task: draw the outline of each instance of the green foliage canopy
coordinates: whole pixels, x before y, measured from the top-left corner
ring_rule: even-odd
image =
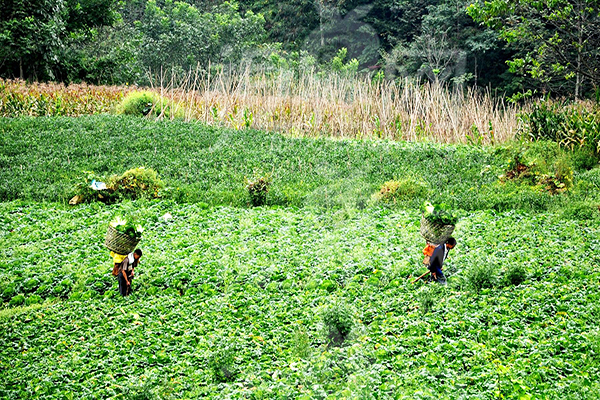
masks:
[[[508,62],[512,71],[528,75],[544,84],[547,90],[560,90],[563,85],[578,98],[584,90],[586,83],[596,86],[600,83],[600,2],[596,0],[515,0],[507,1],[494,0],[485,2],[479,1],[469,6],[468,13],[476,20],[482,22],[498,31],[501,37],[509,43],[520,46],[521,50],[518,55]],[[564,81],[571,81],[575,79],[574,83],[566,85]]]

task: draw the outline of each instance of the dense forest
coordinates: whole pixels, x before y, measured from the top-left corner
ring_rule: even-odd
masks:
[[[152,74],[168,71],[177,73],[214,67],[292,68],[299,72],[332,70],[353,73],[367,73],[379,78],[394,79],[412,78],[492,88],[509,95],[531,93],[573,97],[597,97],[600,80],[600,2],[596,0],[526,0],[474,2],[459,0],[335,0],[292,0],[283,2],[272,0],[244,0],[228,2],[189,0],[0,0],[0,77],[25,79],[34,81],[83,82],[98,84],[149,84]]]

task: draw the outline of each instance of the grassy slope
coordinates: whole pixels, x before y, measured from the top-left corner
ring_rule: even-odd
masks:
[[[173,122],[155,123],[143,119],[108,116],[74,118],[1,119],[0,127],[0,200],[24,199],[66,202],[75,193],[73,185],[87,175],[81,171],[92,171],[101,176],[120,174],[127,169],[143,165],[156,169],[172,188],[168,196],[179,201],[193,202],[202,201],[214,205],[247,205],[247,197],[243,187],[244,176],[251,176],[255,170],[273,173],[274,183],[269,200],[270,204],[301,206],[306,205],[359,208],[369,203],[371,196],[387,180],[411,177],[427,184],[430,191],[428,197],[466,210],[489,209],[504,210],[517,208],[538,210],[561,205],[560,195],[554,199],[542,192],[510,185],[498,186],[497,180],[508,160],[499,149],[462,146],[385,142],[296,139],[254,131],[221,130],[191,123]],[[594,187],[600,190],[600,174],[594,174]],[[417,199],[409,206],[417,206],[423,199]]]
[[[211,203],[244,204],[243,191],[238,190],[241,178],[271,152],[286,155],[273,164],[281,181],[301,194],[285,197],[291,204],[346,205],[343,209],[206,207],[170,201],[125,203],[111,206],[92,204],[71,209],[56,203],[0,202],[0,288],[6,301],[17,293],[49,300],[45,304],[26,307],[6,307],[0,313],[0,398],[83,398],[150,398],[158,394],[169,397],[295,398],[303,394],[309,398],[493,398],[497,392],[509,399],[529,394],[542,398],[597,398],[600,337],[597,327],[600,274],[591,267],[600,261],[599,220],[562,219],[561,214],[477,211],[468,214],[456,230],[459,245],[448,260],[449,287],[410,284],[406,277],[420,272],[422,240],[418,233],[418,210],[410,209],[396,211],[379,207],[355,208],[358,197],[339,197],[336,203],[324,199],[321,188],[361,182],[367,185],[365,200],[385,176],[384,171],[420,171],[428,179],[441,179],[464,167],[463,179],[439,196],[466,201],[481,171],[481,157],[493,167],[501,162],[482,149],[419,145],[298,140],[252,132],[212,131],[192,125],[169,125],[109,117],[82,119],[3,120],[2,157],[21,157],[18,131],[54,139],[29,146],[29,163],[23,163],[23,175],[11,176],[0,185],[35,199],[50,198],[51,191],[35,185],[35,177],[45,173],[62,178],[42,181],[63,194],[80,167],[113,173],[137,165],[140,159],[157,168],[168,180],[184,184],[184,159],[207,167],[189,169],[188,186],[209,180],[224,195]],[[136,210],[148,229],[142,243],[146,255],[135,283],[137,290],[129,299],[117,298],[108,258],[102,243],[107,221],[115,214]],[[334,301],[345,301],[354,321],[354,332],[342,347],[328,347],[320,328],[320,312]],[[478,292],[468,286],[467,270],[482,264],[501,275],[512,266],[524,265],[528,279],[519,287],[503,284]],[[193,147],[152,158],[151,145],[176,146],[186,140],[207,140],[209,136],[215,156]],[[219,383],[211,366],[228,364],[221,358],[231,348],[235,356],[229,369],[236,373],[231,382]],[[138,156],[100,151],[111,142],[142,148]],[[297,156],[312,166],[298,173],[306,184],[300,184],[290,165]],[[162,140],[131,139],[144,127]],[[65,153],[78,152],[84,158],[62,164]],[[452,167],[431,160],[445,155],[456,161]],[[166,222],[160,218],[169,211],[174,218]],[[198,199],[214,199],[201,190]],[[70,299],[52,303],[54,296]],[[79,145],[69,147],[69,136]]]

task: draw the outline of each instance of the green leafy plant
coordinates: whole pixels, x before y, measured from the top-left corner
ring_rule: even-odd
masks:
[[[334,345],[341,345],[346,339],[350,333],[354,325],[354,323],[350,307],[345,302],[337,301],[332,304],[324,307],[321,313],[321,317],[327,339]]]
[[[421,210],[423,213],[423,215],[428,221],[444,225],[455,225],[459,219],[459,215],[457,211],[452,210],[449,206],[443,203],[439,203],[433,204],[427,201],[422,204]]]
[[[118,216],[110,222],[110,225],[115,228],[119,232],[125,234],[135,239],[140,239],[142,235],[143,231],[143,227],[136,222],[134,218],[123,218]]]

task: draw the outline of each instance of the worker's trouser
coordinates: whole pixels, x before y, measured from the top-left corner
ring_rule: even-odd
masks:
[[[121,271],[118,276],[119,287],[119,291],[122,296],[126,296],[130,294],[131,292],[131,286],[132,285],[127,285],[127,282]],[[131,284],[132,280],[132,276],[128,274],[128,279],[130,284]]]
[[[432,273],[430,277],[430,279],[434,281],[443,285],[444,285],[448,282],[446,282],[446,278],[441,269],[438,268],[437,270],[433,271],[431,271]],[[433,272],[435,272],[435,277],[434,279]]]

